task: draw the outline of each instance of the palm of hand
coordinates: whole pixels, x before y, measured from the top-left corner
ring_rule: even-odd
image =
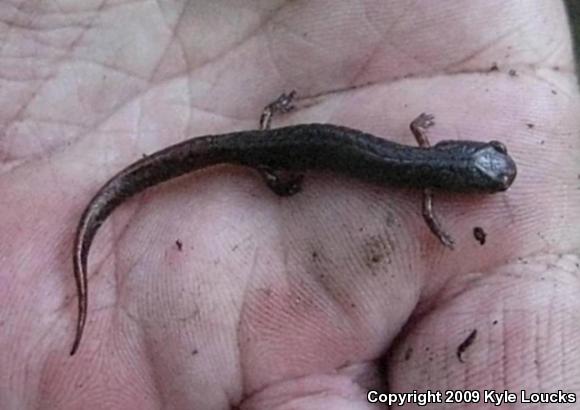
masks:
[[[5,195],[0,239],[1,323],[7,331],[0,339],[0,377],[40,387],[32,396],[21,389],[0,391],[0,408],[25,408],[35,396],[60,408],[83,404],[97,408],[91,389],[105,389],[112,398],[105,408],[147,408],[158,402],[173,408],[225,407],[243,402],[244,408],[281,406],[287,404],[348,408],[364,406],[366,388],[403,391],[487,385],[504,388],[534,388],[556,379],[558,388],[580,391],[578,368],[578,271],[578,172],[577,112],[578,99],[564,67],[571,67],[570,55],[561,50],[551,61],[562,69],[548,72],[546,82],[524,72],[514,77],[487,68],[505,53],[496,38],[491,56],[472,57],[486,37],[474,27],[469,40],[451,50],[444,47],[462,29],[450,10],[447,34],[400,4],[399,12],[378,2],[365,19],[351,9],[343,11],[345,33],[335,35],[315,2],[308,6],[282,8],[257,29],[246,21],[221,33],[210,22],[241,10],[203,12],[204,4],[197,3],[161,24],[143,24],[161,17],[132,4],[130,18],[121,11],[94,11],[105,24],[87,26],[80,14],[67,14],[70,27],[90,27],[54,40],[72,52],[64,61],[53,53],[49,63],[36,55],[32,78],[50,67],[40,85],[26,77],[26,88],[9,91],[20,107],[5,118],[4,151],[9,170],[0,181]],[[485,198],[460,197],[436,198],[440,213],[460,244],[456,252],[444,251],[421,222],[417,193],[376,187],[327,175],[307,175],[304,192],[288,201],[272,195],[253,172],[228,166],[185,177],[151,190],[119,209],[99,233],[89,266],[92,299],[87,333],[79,357],[67,358],[75,316],[74,287],[70,270],[70,241],[76,220],[88,198],[109,176],[139,156],[190,136],[255,127],[260,107],[281,92],[280,78],[304,95],[327,94],[313,105],[276,122],[336,122],[409,143],[408,121],[425,109],[438,114],[433,136],[504,140],[519,162],[520,178],[509,194]],[[485,225],[489,240],[483,248],[470,236],[475,225]],[[478,336],[458,361],[457,348],[475,328]],[[128,40],[121,48],[111,47],[111,29],[115,38]],[[215,41],[200,43],[204,29]],[[428,42],[434,32],[446,38]],[[554,45],[541,43],[538,48],[550,51]],[[542,376],[529,379],[527,369]],[[556,358],[566,365],[550,366]],[[517,380],[504,386],[497,380]],[[34,135],[34,144],[21,144]]]

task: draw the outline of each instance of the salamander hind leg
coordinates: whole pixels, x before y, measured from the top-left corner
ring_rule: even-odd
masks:
[[[258,171],[262,176],[267,186],[278,196],[291,196],[301,191],[301,185],[304,175],[284,170],[280,170],[265,166],[257,167]],[[265,107],[260,118],[260,130],[266,130],[270,129],[272,116],[281,113],[286,113],[294,109],[292,102],[296,94],[294,90],[287,94],[283,93],[275,100]]]
[[[410,128],[419,146],[423,148],[427,148],[431,146],[426,132],[428,128],[429,128],[435,125],[434,116],[429,114],[421,113],[418,117],[411,122]]]
[[[265,106],[263,111],[260,117],[260,129],[265,130],[270,129],[272,116],[281,113],[286,113],[294,109],[292,102],[296,94],[294,90],[287,94],[285,93],[281,94],[277,99]]]
[[[269,167],[262,166],[257,168],[258,171],[262,176],[266,184],[276,195],[285,197],[293,195],[301,191],[304,175],[282,170],[275,170]]]

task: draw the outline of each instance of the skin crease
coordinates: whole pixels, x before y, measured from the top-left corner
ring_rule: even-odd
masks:
[[[560,2],[530,1],[523,3],[484,0],[418,3],[370,1],[360,2],[246,2],[239,8],[214,2],[104,4],[35,2],[3,12],[2,98],[2,174],[0,178],[0,409],[121,409],[202,409],[377,408],[364,397],[369,386],[385,391],[476,389],[580,392],[580,188],[579,101],[566,19]],[[326,174],[306,175],[303,192],[289,199],[275,197],[252,170],[225,167],[182,178],[139,195],[117,210],[98,233],[89,260],[90,303],[88,325],[79,354],[69,357],[76,316],[75,287],[70,264],[70,249],[75,227],[86,202],[111,175],[141,156],[192,136],[255,128],[263,106],[291,87],[297,89],[302,107],[274,120],[273,127],[313,121],[339,123],[407,144],[414,143],[407,124],[421,112],[434,113],[437,123],[429,132],[432,144],[443,139],[502,140],[518,164],[518,179],[508,192],[488,197],[435,195],[435,206],[458,245],[453,253],[441,247],[420,218],[420,195],[416,192],[374,186]],[[473,238],[473,228],[480,225],[488,235],[484,247]],[[457,359],[457,349],[476,328],[477,336]],[[465,408],[488,408],[483,402]]]

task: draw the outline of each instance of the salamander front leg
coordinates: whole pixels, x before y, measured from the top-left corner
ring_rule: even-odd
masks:
[[[425,221],[432,233],[439,239],[442,244],[451,249],[455,248],[454,247],[454,241],[452,237],[448,234],[444,230],[441,225],[433,210],[433,197],[431,189],[428,188],[423,191],[422,212],[423,217]]]
[[[431,189],[428,188],[423,191],[422,208],[422,215],[427,225],[431,231],[439,240],[443,245],[452,249],[454,248],[454,240],[442,227],[433,209],[433,194]],[[433,116],[422,112],[416,119],[411,122],[410,127],[411,131],[415,137],[420,147],[425,148],[431,147],[427,134],[427,129],[435,124]]]
[[[262,176],[266,184],[276,195],[283,196],[291,196],[301,191],[301,185],[304,175],[284,170],[279,170],[264,166],[256,168]],[[260,118],[260,130],[266,130],[270,129],[272,116],[276,114],[289,112],[294,108],[292,101],[296,93],[294,90],[289,93],[281,95],[274,101],[265,107]]]

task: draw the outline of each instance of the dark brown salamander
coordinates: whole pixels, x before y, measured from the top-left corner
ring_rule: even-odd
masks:
[[[114,176],[92,198],[82,215],[76,233],[73,256],[73,263],[78,295],[78,319],[76,333],[71,355],[77,351],[86,321],[87,309],[87,260],[90,248],[97,230],[114,209],[130,197],[150,187],[187,173],[217,164],[233,164],[255,168],[263,175],[268,186],[279,195],[292,195],[300,189],[301,175],[291,173],[315,170],[326,170],[350,177],[379,184],[424,189],[423,215],[429,227],[445,245],[452,247],[453,241],[441,228],[432,211],[432,188],[447,191],[492,193],[507,190],[516,176],[516,165],[501,142],[442,141],[430,148],[424,130],[433,124],[433,117],[423,114],[411,124],[411,129],[421,147],[405,146],[355,129],[329,124],[303,124],[269,130],[270,119],[273,112],[288,110],[292,94],[282,96],[267,107],[262,118],[261,129],[193,138],[166,148],[137,161]]]

